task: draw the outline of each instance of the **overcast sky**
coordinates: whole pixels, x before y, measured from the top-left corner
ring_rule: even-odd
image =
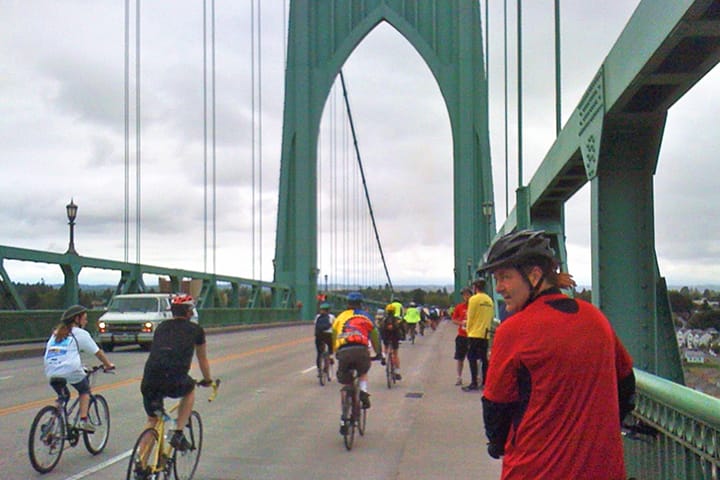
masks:
[[[203,218],[206,170],[204,160],[202,2],[187,0],[143,1],[141,17],[141,263],[217,273],[266,280],[272,280],[283,104],[284,40],[283,19],[290,15],[282,0],[262,1],[260,22],[255,21],[255,96],[252,92],[251,2],[216,1],[216,135],[216,253],[205,253],[204,244],[212,245],[212,223],[206,237]],[[125,151],[124,94],[124,2],[73,0],[0,0],[0,141],[2,195],[0,245],[61,252],[67,250],[68,228],[64,208],[71,198],[79,205],[75,244],[80,255],[124,260]],[[410,44],[388,25],[381,25],[363,41],[343,67],[371,199],[393,284],[452,284],[452,153],[449,120],[434,78]],[[719,273],[716,208],[718,165],[713,160],[720,141],[715,128],[719,104],[720,73],[715,69],[670,110],[655,182],[657,250],[661,272],[672,286],[718,283]],[[639,2],[634,0],[583,1],[561,2],[563,122],[567,120]],[[526,2],[523,12],[524,182],[530,179],[555,137],[552,2]],[[339,255],[354,248],[328,233],[336,224],[328,182],[332,177],[331,162],[354,162],[346,132],[328,133],[343,113],[338,92],[327,103],[320,141],[321,218],[320,277],[328,273],[331,283],[342,281]],[[497,1],[490,13],[490,124],[496,212],[500,225],[505,215],[503,43],[503,2]],[[581,285],[590,285],[590,204],[587,186],[566,206],[569,269]],[[509,2],[509,188],[511,209],[517,181],[515,22],[515,2]],[[129,261],[136,260],[135,53],[134,10],[131,14],[130,215]],[[62,281],[62,274],[56,266],[7,261],[3,264],[15,282]],[[117,273],[83,270],[80,282],[118,281]],[[208,146],[208,195],[212,198],[212,144]],[[400,178],[403,188],[390,194]]]

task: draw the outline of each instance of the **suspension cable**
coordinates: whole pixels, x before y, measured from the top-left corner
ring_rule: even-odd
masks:
[[[342,70],[340,70],[340,76],[348,119],[351,130],[355,152],[361,177],[366,200],[374,231],[376,240],[382,261],[383,266],[386,277],[391,290],[392,292],[393,289],[381,243],[369,195],[364,171],[359,150],[356,133],[350,107],[344,76]]]

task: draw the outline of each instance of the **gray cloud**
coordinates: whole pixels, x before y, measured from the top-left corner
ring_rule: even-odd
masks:
[[[124,120],[124,5],[110,6],[96,2],[39,0],[4,4],[0,32],[0,53],[6,61],[1,67],[0,140],[3,162],[1,223],[0,244],[63,252],[67,245],[67,223],[63,208],[72,196],[80,206],[76,242],[82,254],[104,258],[123,259],[125,167]],[[344,67],[368,185],[394,283],[452,282],[452,143],[448,116],[435,79],[411,46],[389,25],[381,25],[363,40]],[[203,270],[205,237],[205,214],[212,215],[211,191],[204,188],[205,173],[212,183],[212,150],[204,147],[202,3],[185,1],[149,3],[142,6],[142,163],[142,263]],[[270,279],[275,237],[284,83],[282,5],[262,1],[262,41],[262,83],[256,78],[254,102],[259,105],[262,90],[262,135],[252,123],[250,3],[217,4],[215,181],[218,272]],[[719,149],[714,125],[718,110],[717,89],[720,73],[713,71],[670,111],[655,182],[657,250],[662,272],[671,284],[712,281],[719,273],[713,182],[718,172],[713,153]],[[523,6],[524,136],[524,181],[528,181],[554,140],[554,82],[552,6],[534,3]],[[562,3],[562,114],[567,120],[639,1],[612,0],[588,10],[586,2]],[[517,178],[515,27],[514,5],[509,12],[508,122],[508,186],[505,185],[502,2],[491,3],[490,44],[490,120],[496,212],[502,222],[507,187],[512,207]],[[344,108],[339,92],[327,104],[320,139],[320,272],[336,277],[340,268],[329,250],[339,239],[327,233],[333,223],[332,212],[344,212],[347,204],[364,210],[364,197],[348,199],[331,195],[345,185],[358,181],[351,139],[341,128],[332,137],[328,128],[333,102],[339,119]],[[566,206],[570,267],[582,284],[589,284],[589,188],[585,188]],[[131,217],[129,255],[135,261],[135,113],[130,116],[129,188]],[[14,276],[59,275],[38,266],[12,264],[8,271]],[[362,228],[371,245],[375,240],[366,223]],[[333,137],[339,146],[337,157],[329,151]],[[131,49],[131,82],[134,77],[134,45]]]

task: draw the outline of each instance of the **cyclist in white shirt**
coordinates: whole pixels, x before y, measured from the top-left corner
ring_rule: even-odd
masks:
[[[87,353],[95,355],[103,364],[105,371],[114,369],[115,365],[111,363],[89,334],[84,328],[87,324],[87,309],[81,305],[74,305],[67,309],[61,317],[61,322],[57,327],[47,343],[44,358],[45,375],[48,379],[55,378],[63,378],[78,391],[80,403],[80,429],[92,433],[94,428],[87,420],[90,395],[90,384],[82,364],[81,353]],[[53,386],[59,396],[70,394],[66,386],[61,389]]]

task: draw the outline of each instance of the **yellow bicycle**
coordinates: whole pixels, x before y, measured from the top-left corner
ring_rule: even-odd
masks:
[[[157,423],[154,427],[145,429],[138,438],[132,451],[127,471],[127,480],[166,480],[173,477],[177,480],[191,480],[196,470],[202,449],[203,434],[201,417],[197,411],[193,410],[183,432],[191,447],[181,451],[171,446],[169,436],[171,429],[166,429],[166,423],[171,420],[170,415],[177,410],[179,403],[177,403],[167,411],[164,409],[159,412]],[[212,392],[207,401],[211,402],[216,398],[221,379],[216,379],[211,384]],[[195,382],[196,386],[200,386],[200,382]]]

